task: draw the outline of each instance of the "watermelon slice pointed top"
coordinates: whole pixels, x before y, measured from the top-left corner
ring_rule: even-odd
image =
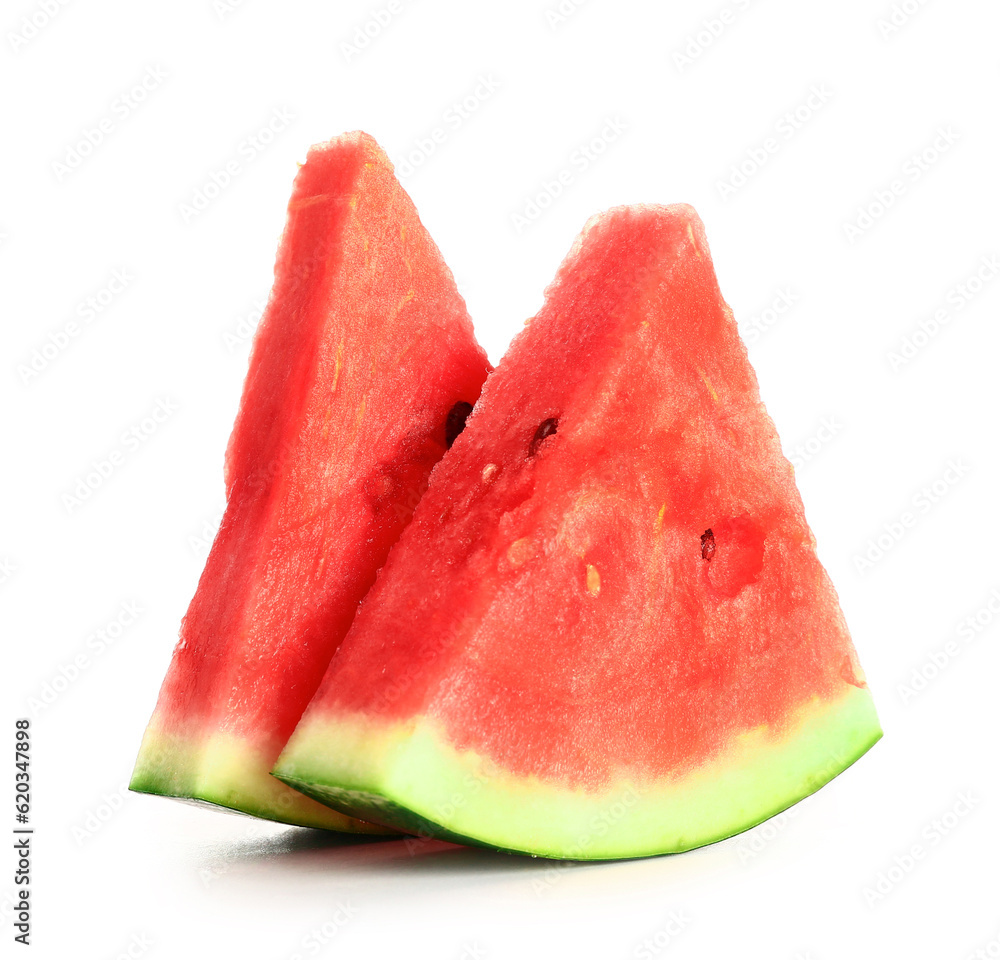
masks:
[[[362,598],[425,489],[429,473],[463,425],[489,369],[454,281],[383,152],[369,136],[357,132],[311,149],[296,178],[276,263],[274,287],[255,340],[240,408],[226,456],[227,507],[141,748],[131,784],[133,790],[205,801],[278,821],[344,830],[383,830],[346,817],[293,791],[269,775],[270,768],[317,687]]]
[[[880,736],[879,724],[832,585],[818,559],[800,498],[732,317],[718,289],[702,225],[690,206],[617,208],[591,221],[561,267],[541,310],[519,335],[486,386],[465,431],[436,469],[412,523],[396,545],[274,772],[287,783],[348,814],[408,829],[515,851],[579,859],[628,857],[688,849],[744,830],[814,791],[864,753]]]

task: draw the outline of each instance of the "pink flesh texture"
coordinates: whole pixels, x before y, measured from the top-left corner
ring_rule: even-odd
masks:
[[[195,750],[199,739],[220,731],[248,740],[272,762],[292,731],[389,550],[409,520],[435,463],[445,452],[445,421],[455,402],[475,403],[489,367],[450,273],[381,150],[369,136],[355,133],[313,148],[297,176],[276,264],[274,288],[255,340],[241,404],[226,456],[227,509],[187,616],[153,718],[167,733],[190,737]]]
[[[307,716],[369,716],[372,722],[428,717],[440,724],[456,749],[474,749],[512,773],[598,789],[624,771],[642,778],[680,775],[716,753],[741,733],[767,723],[777,735],[796,707],[814,698],[830,699],[863,680],[835,592],[816,555],[791,467],[784,456],[730,311],[720,296],[701,222],[690,207],[620,207],[592,220],[560,269],[541,310],[518,336],[486,386],[466,429],[433,473],[430,486],[334,659]],[[540,440],[542,423],[557,418],[556,432]]]

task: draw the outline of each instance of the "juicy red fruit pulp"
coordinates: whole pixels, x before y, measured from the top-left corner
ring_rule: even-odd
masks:
[[[857,680],[854,653],[831,585],[817,558],[799,496],[730,313],[720,296],[700,223],[686,208],[628,208],[599,220],[563,265],[540,313],[529,322],[489,381],[464,433],[435,470],[429,490],[367,599],[316,697],[322,709],[396,721],[424,715],[441,726],[454,747],[488,757],[509,772],[598,790],[621,776],[658,778],[690,770],[747,732],[767,725],[776,736],[812,698],[835,698]]]
[[[194,751],[199,738],[219,731],[248,741],[274,757],[293,730],[364,596],[426,489],[428,475],[461,428],[452,413],[475,403],[489,367],[452,278],[380,148],[366,135],[353,134],[313,149],[297,176],[275,269],[275,284],[254,345],[240,410],[226,456],[227,510],[186,618],[153,720],[169,734],[189,737]]]

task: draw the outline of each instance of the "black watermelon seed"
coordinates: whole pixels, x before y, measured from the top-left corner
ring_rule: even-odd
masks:
[[[446,446],[449,450],[456,439],[465,428],[467,420],[473,409],[473,405],[464,401],[457,401],[449,412],[446,420],[445,431]]]
[[[713,558],[716,550],[716,541],[712,529],[709,527],[701,537],[702,549],[702,559],[709,561]]]
[[[543,441],[557,432],[558,424],[558,419],[553,417],[545,420],[538,426],[529,447],[529,456],[534,456]]]

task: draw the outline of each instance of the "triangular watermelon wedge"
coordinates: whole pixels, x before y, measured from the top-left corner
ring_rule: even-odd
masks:
[[[438,467],[408,529],[396,545],[274,772],[281,780],[344,812],[405,829],[535,855],[581,859],[621,858],[689,849],[742,831],[813,792],[863,754],[882,733],[831,582],[819,562],[795,484],[730,311],[719,293],[702,224],[690,206],[617,208],[591,221],[563,264],[539,314],[530,320],[489,380],[464,433]]]
[[[269,771],[312,695],[369,586],[426,488],[428,474],[462,427],[489,369],[454,281],[383,152],[369,136],[357,133],[314,147],[296,177],[277,259],[273,290],[254,342],[248,375],[226,458],[227,510],[190,607],[130,784],[137,791],[205,801],[273,820],[348,831],[386,832],[321,806],[269,776]]]

